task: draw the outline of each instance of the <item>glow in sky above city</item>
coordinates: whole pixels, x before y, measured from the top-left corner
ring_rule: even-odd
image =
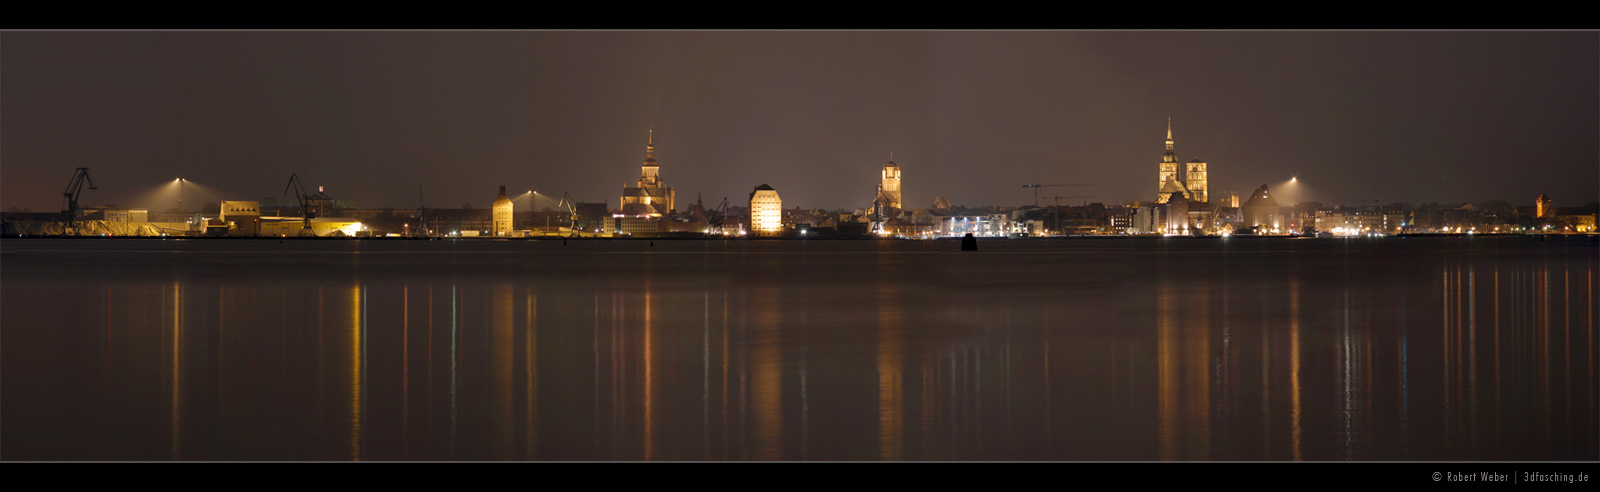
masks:
[[[1033,199],[1021,185],[1038,181],[1096,183],[1089,193],[1107,204],[1152,199],[1169,116],[1179,160],[1209,162],[1211,194],[1219,198],[1296,177],[1308,199],[1333,203],[1509,200],[1524,205],[1543,192],[1565,207],[1596,200],[1600,173],[1600,41],[1592,32],[7,32],[0,35],[1,206],[53,210],[74,167],[89,167],[99,185],[91,205],[134,202],[179,175],[242,199],[278,197],[290,172],[364,207],[416,207],[420,182],[430,206],[488,205],[500,185],[616,205],[619,188],[637,179],[648,128],[655,128],[656,157],[683,210],[698,196],[713,204],[725,197],[736,203],[762,182],[780,190],[786,207],[857,208],[869,206],[890,151],[903,170],[906,207],[928,207],[938,195],[958,205],[1021,205]]]

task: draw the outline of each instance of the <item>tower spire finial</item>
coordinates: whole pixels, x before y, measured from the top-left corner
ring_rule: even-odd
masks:
[[[1171,119],[1169,115],[1168,121],[1168,125],[1166,143],[1166,150],[1170,152],[1173,150],[1173,146],[1174,142],[1172,137],[1171,126]]]
[[[653,144],[653,126],[649,128],[647,140],[647,158],[653,159],[653,153],[654,149]]]

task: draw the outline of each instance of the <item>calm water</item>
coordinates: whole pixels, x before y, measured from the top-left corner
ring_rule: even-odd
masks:
[[[627,241],[511,242],[68,240],[0,240],[4,460],[1598,460],[1596,392],[1597,241],[1593,238],[1424,238],[1281,240],[1225,240],[984,241],[977,253],[961,253],[955,241]]]

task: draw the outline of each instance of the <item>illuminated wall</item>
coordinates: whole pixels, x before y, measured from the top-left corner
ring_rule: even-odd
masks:
[[[315,218],[310,221],[311,234],[320,237],[334,235],[353,236],[362,229],[362,224],[354,219],[332,218]],[[303,227],[302,219],[297,217],[262,217],[260,234],[264,236],[299,236]]]

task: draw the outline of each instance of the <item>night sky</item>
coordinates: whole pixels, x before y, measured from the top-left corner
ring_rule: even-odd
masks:
[[[742,204],[753,187],[767,182],[779,191],[787,209],[868,207],[889,152],[903,169],[906,207],[927,208],[940,195],[959,205],[1020,205],[1033,202],[1023,183],[1096,183],[1093,187],[1047,189],[1045,195],[1092,195],[1105,204],[1153,199],[1169,115],[1180,161],[1208,161],[1213,198],[1299,177],[1303,200],[1353,204],[1358,201],[1459,202],[1501,199],[1526,205],[1545,192],[1561,207],[1600,200],[1600,32],[6,32],[0,35],[0,206],[56,211],[74,167],[89,167],[100,190],[85,193],[84,205],[112,204],[167,209],[171,204],[137,203],[179,175],[235,199],[278,198],[290,173],[362,208],[417,206],[419,182],[431,208],[487,207],[503,183],[514,195],[529,189],[617,206],[621,187],[637,180],[648,128],[653,127],[663,180],[676,189],[680,211],[696,200]]]

